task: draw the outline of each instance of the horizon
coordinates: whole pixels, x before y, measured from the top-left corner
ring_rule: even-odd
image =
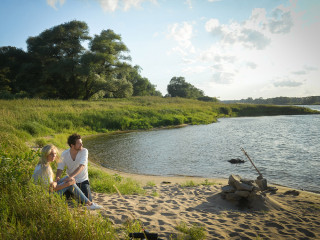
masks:
[[[141,76],[146,77],[163,95],[167,95],[167,86],[173,77],[184,77],[187,82],[204,91],[205,95],[217,98],[222,101],[252,98],[299,97],[320,96],[320,58],[317,54],[320,50],[320,19],[319,14],[320,2],[316,0],[242,0],[205,0],[201,1],[187,0],[168,1],[164,0],[87,0],[83,1],[71,0],[46,0],[32,1],[4,0],[0,10],[1,28],[0,47],[11,46],[27,50],[26,40],[32,36],[37,36],[45,30],[72,20],[84,21],[88,24],[90,37],[99,34],[102,30],[111,29],[121,36],[124,43],[129,49],[132,58],[131,65],[139,65],[142,69]]]

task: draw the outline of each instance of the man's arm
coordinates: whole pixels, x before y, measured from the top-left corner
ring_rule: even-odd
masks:
[[[57,169],[56,177],[56,181],[59,181],[62,174],[63,170],[59,169]]]
[[[74,172],[69,175],[69,178],[73,178],[79,174],[85,167],[83,164],[80,164],[78,168],[76,168]]]

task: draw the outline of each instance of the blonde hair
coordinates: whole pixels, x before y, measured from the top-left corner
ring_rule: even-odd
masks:
[[[54,145],[50,144],[45,146],[44,146],[41,151],[41,156],[39,160],[38,165],[40,165],[40,171],[36,171],[33,175],[34,180],[37,181],[41,178],[39,178],[40,176],[43,180],[52,179],[54,178],[54,176],[51,165],[50,164],[47,159],[53,149],[54,150],[58,153],[58,150]]]

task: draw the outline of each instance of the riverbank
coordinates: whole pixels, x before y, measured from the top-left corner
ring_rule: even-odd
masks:
[[[179,233],[176,227],[182,223],[188,226],[196,225],[204,227],[207,233],[207,239],[320,239],[320,194],[303,191],[298,191],[299,195],[295,195],[295,190],[277,185],[278,190],[275,194],[267,193],[264,200],[255,204],[252,209],[240,209],[234,203],[224,200],[220,197],[221,187],[227,185],[228,179],[207,179],[195,177],[172,177],[132,174],[112,170],[100,167],[109,174],[116,174],[134,179],[143,185],[146,191],[146,195],[128,195],[93,193],[93,200],[105,208],[99,212],[104,216],[112,219],[116,225],[120,225],[129,219],[136,219],[141,221],[146,230],[158,233],[160,237],[167,239]]]

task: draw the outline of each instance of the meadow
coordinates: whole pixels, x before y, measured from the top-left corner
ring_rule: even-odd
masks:
[[[72,205],[54,194],[49,194],[47,190],[33,184],[30,180],[35,166],[39,158],[39,148],[49,143],[53,143],[61,150],[67,148],[66,139],[69,134],[76,132],[84,136],[103,133],[113,133],[117,131],[146,130],[164,127],[172,127],[184,124],[209,124],[222,117],[231,117],[277,115],[312,114],[319,113],[310,109],[291,106],[281,106],[213,103],[181,98],[139,97],[125,99],[109,99],[101,101],[61,100],[24,99],[12,100],[0,100],[0,193],[0,226],[2,230],[0,234],[0,239],[51,239],[55,238],[64,239],[128,239],[128,233],[134,231],[140,231],[141,227],[139,221],[129,221],[120,228],[115,228],[108,219],[98,214],[92,214],[74,203]],[[118,175],[110,175],[103,172],[98,168],[89,164],[89,175],[93,192],[115,193],[114,184],[122,194],[145,194],[141,185],[133,180],[124,178]],[[182,236],[187,236],[189,230],[194,232],[194,225],[189,229],[184,227]]]

